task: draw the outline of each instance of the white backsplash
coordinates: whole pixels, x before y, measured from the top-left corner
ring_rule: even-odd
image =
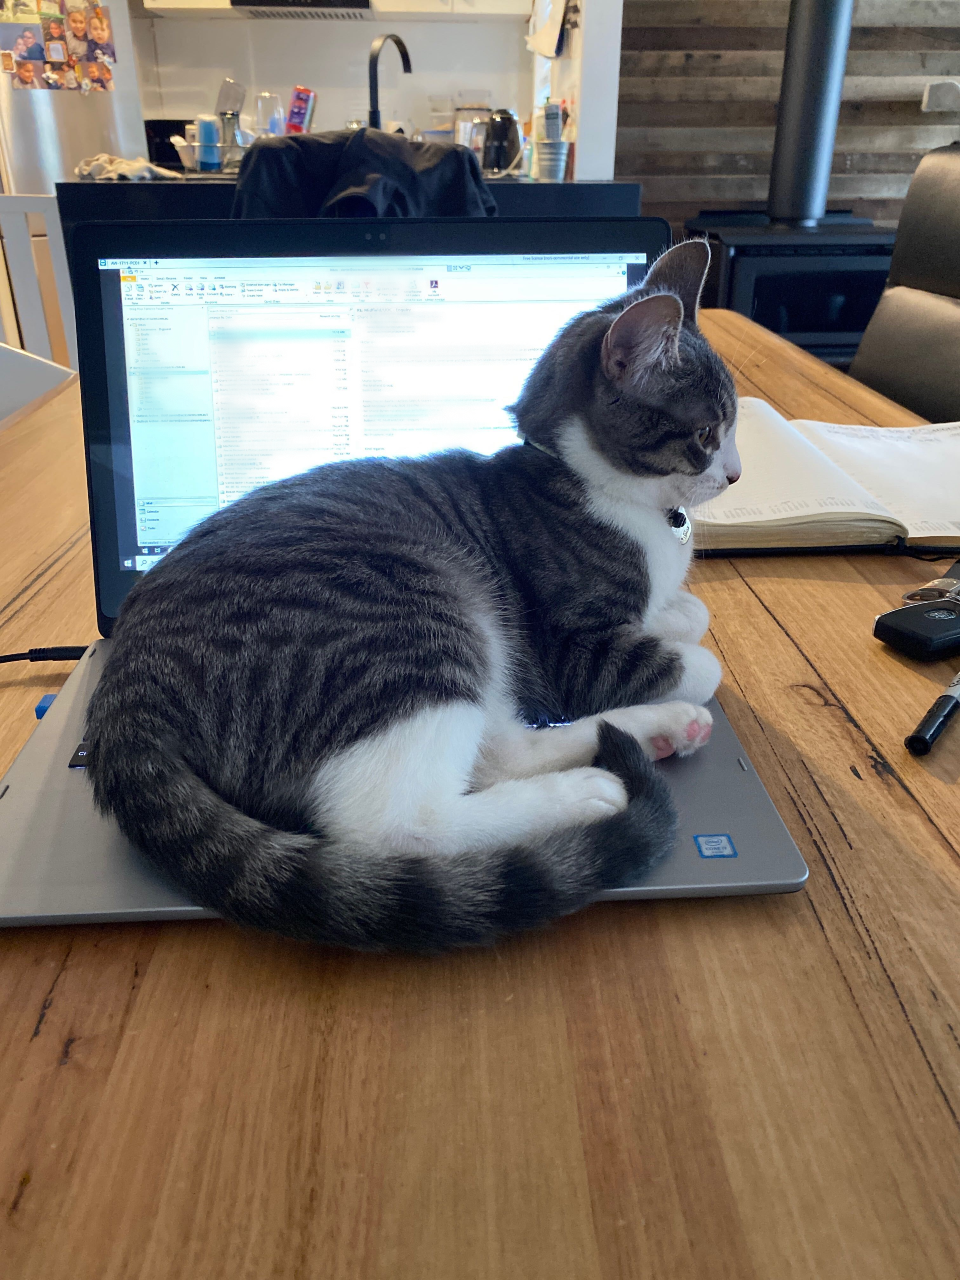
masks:
[[[396,48],[388,43],[380,57],[380,106],[383,118],[429,128],[428,94],[455,94],[458,89],[489,89],[495,106],[519,110],[521,121],[530,117],[532,59],[524,47],[525,21],[516,18],[473,23],[434,21],[355,22],[274,20],[216,20],[138,17],[132,20],[145,117],[191,118],[199,112],[212,111],[220,82],[226,75],[247,85],[249,109],[255,92],[278,92],[286,108],[293,84],[303,84],[318,92],[312,131],[342,128],[348,119],[367,115],[367,62],[371,42],[379,33],[394,32],[406,42],[414,74],[403,76]]]

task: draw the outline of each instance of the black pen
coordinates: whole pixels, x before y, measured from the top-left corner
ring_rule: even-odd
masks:
[[[931,749],[960,705],[960,673],[958,673],[948,685],[943,694],[938,698],[912,734],[905,739],[904,743],[910,753],[916,756],[927,754]]]

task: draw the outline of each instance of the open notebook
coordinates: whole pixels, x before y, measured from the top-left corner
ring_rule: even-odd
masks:
[[[742,479],[723,494],[695,511],[695,543],[700,552],[737,550],[875,546],[882,544],[952,548],[960,544],[960,423],[903,428],[836,425],[804,420],[788,421],[765,402],[751,398],[740,399],[737,442],[743,465]]]

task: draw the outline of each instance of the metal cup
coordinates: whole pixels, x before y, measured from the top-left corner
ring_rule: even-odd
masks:
[[[553,142],[539,139],[536,144],[536,153],[538,169],[537,178],[542,181],[563,181],[566,169],[570,143],[566,142]]]

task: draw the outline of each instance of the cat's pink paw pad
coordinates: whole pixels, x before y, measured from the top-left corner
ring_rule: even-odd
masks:
[[[660,710],[665,722],[656,726],[661,732],[651,737],[658,758],[675,753],[680,756],[688,756],[704,745],[711,738],[712,718],[705,708],[679,702],[670,704],[661,704]],[[670,745],[671,751],[661,750],[661,743]]]
[[[712,732],[712,724],[702,724],[697,721],[692,721],[687,725],[686,732],[686,737],[688,742],[697,746],[702,746],[709,740]]]
[[[673,755],[687,756],[699,749],[710,737],[712,718],[706,709],[689,703],[677,701],[668,703],[639,705],[635,707],[616,709],[608,714],[610,722],[634,736],[641,744],[648,757],[657,761]]]

